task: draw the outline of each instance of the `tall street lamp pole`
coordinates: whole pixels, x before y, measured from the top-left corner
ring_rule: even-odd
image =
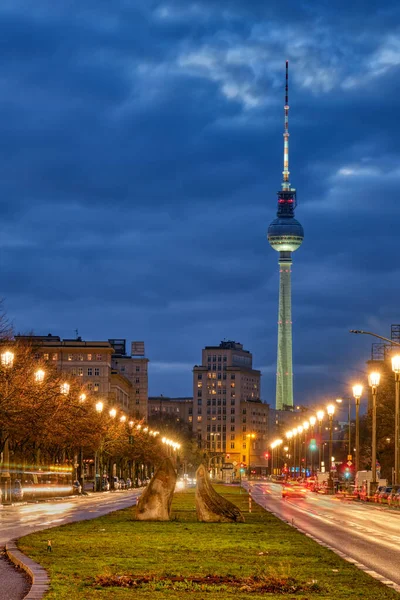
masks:
[[[4,470],[2,473],[2,477],[4,480],[4,504],[11,504],[11,479],[9,467],[10,467],[9,446],[9,441],[7,431],[4,445],[3,458]],[[14,353],[7,351],[1,354],[1,366],[6,369],[5,376],[5,393],[6,401],[8,401],[8,371],[6,370],[13,368],[14,358]]]
[[[314,440],[315,430],[314,430],[317,418],[315,416],[311,416],[309,420],[311,427],[311,439]],[[312,441],[312,446],[310,447],[311,459],[311,476],[315,475],[314,474],[314,451],[315,447],[313,442]]]
[[[304,436],[304,478],[308,477],[307,476],[307,440],[308,430],[310,426],[310,425],[309,421],[305,421],[303,422]]]
[[[362,385],[357,384],[353,386],[353,397],[355,398],[356,406],[356,452],[355,469],[356,475],[359,470],[360,463],[359,440],[359,412],[360,400],[362,393],[363,389]]]
[[[301,473],[302,445],[302,441],[303,425],[302,427],[301,425],[297,427],[298,437],[299,453],[298,451],[299,457],[298,455],[299,471],[299,477],[301,477]]]
[[[322,437],[322,423],[324,416],[324,412],[321,410],[317,412],[317,416],[319,427],[319,472],[321,472],[322,460],[322,442],[323,444]]]
[[[333,491],[333,478],[332,467],[333,445],[333,417],[335,410],[334,405],[330,404],[327,408],[327,412],[329,419],[329,460],[328,458],[329,464],[329,487],[331,494]]]
[[[399,394],[400,386],[400,355],[396,355],[392,357],[392,369],[395,375],[395,460],[394,481],[394,485],[399,485],[400,480],[399,471],[399,464],[400,460],[399,453],[399,445],[400,423],[399,421],[400,417],[400,392]]]
[[[297,441],[297,434],[298,436],[297,428],[295,428],[292,430],[293,438],[293,476],[295,479],[296,475],[296,469],[297,455],[296,451]]]
[[[372,496],[375,492],[377,487],[376,472],[376,405],[377,389],[379,385],[380,381],[380,373],[376,372],[371,372],[368,377],[369,384],[371,388],[372,394],[372,459],[372,480],[371,484],[370,493]]]
[[[101,491],[102,486],[101,483],[99,469],[99,458],[97,449],[95,453],[94,478],[94,491]],[[96,412],[100,415],[102,412],[104,407],[103,402],[99,401],[95,404]]]
[[[256,434],[254,433],[250,433],[246,435],[246,436],[248,443],[247,451],[248,453],[248,461],[247,465],[248,469],[248,480],[250,480],[251,472],[250,459],[251,461],[251,455],[250,451],[251,447],[251,440],[255,438],[256,436]]]

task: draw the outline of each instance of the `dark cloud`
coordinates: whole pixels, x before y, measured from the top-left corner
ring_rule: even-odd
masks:
[[[233,337],[253,352],[255,365],[263,370],[263,397],[274,404],[278,283],[277,254],[267,245],[266,230],[275,213],[282,168],[283,74],[285,58],[290,58],[291,179],[298,191],[297,216],[305,228],[304,246],[294,255],[293,288],[294,352],[297,402],[316,402],[319,394],[336,395],[363,370],[370,343],[348,335],[350,327],[372,328],[384,335],[397,318],[397,193],[400,178],[397,109],[400,82],[399,3],[329,2],[277,2],[234,0],[186,2],[70,1],[56,4],[42,0],[30,8],[20,0],[4,0],[0,8],[0,181],[2,292],[17,330],[73,336],[77,327],[82,337],[144,339],[152,364],[150,393],[191,394],[191,366],[199,362],[202,346]]]

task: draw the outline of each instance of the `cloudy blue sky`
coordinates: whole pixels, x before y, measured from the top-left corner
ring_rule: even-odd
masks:
[[[266,230],[275,213],[282,166],[284,60],[290,59],[291,182],[299,190],[296,216],[304,226],[305,241],[294,257],[293,278],[295,402],[306,403],[348,392],[350,383],[362,376],[373,338],[350,336],[349,328],[365,328],[388,336],[391,323],[399,323],[399,185],[400,4],[393,0],[316,2],[261,0],[113,0],[2,0],[0,7],[0,227],[1,293],[16,330],[73,337],[76,328],[84,339],[124,338],[145,341],[150,364],[150,394],[191,395],[193,365],[200,362],[202,346],[218,344],[223,338],[237,340],[254,353],[254,366],[263,370],[262,398],[274,405],[275,388],[278,282],[277,255],[266,242]]]

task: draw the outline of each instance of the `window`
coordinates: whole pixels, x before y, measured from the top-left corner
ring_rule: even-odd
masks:
[[[34,357],[36,360],[40,359],[40,354],[39,353],[35,353],[34,356]]]
[[[198,397],[202,397],[202,391],[200,390],[198,390]]]
[[[100,383],[96,382],[98,383],[94,383],[94,392],[98,392],[100,389]]]
[[[94,375],[96,376],[100,376],[100,368],[95,368],[94,371]]]
[[[242,446],[243,449],[246,449],[246,443],[243,443]]]
[[[96,359],[97,361],[101,361],[102,359],[102,354],[96,354]]]
[[[202,421],[202,416],[200,415],[197,416],[197,421],[200,422]]]
[[[43,355],[43,359],[45,360],[49,360],[49,355],[48,353],[44,353]]]
[[[221,355],[218,355],[218,362],[221,362]]]
[[[77,370],[77,375],[79,376],[83,376],[83,368],[81,367],[80,366]]]
[[[231,388],[235,388],[235,382],[233,382],[229,385],[231,385]]]
[[[235,447],[235,443],[233,442],[231,442],[230,447],[232,449],[236,448]]]
[[[136,403],[135,401],[136,405],[140,404],[140,399],[138,398],[136,398]]]
[[[77,371],[76,367],[73,367],[71,371],[72,375],[75,376],[77,375]]]
[[[231,374],[231,380],[235,380],[235,374]]]
[[[68,361],[72,361],[73,359],[73,354],[68,354]]]
[[[226,377],[226,373],[223,373],[223,380],[226,380],[227,376]]]
[[[93,389],[93,385],[92,383],[88,383],[87,386],[88,391],[92,391]]]
[[[138,377],[137,376],[135,381],[137,385],[138,384],[140,383],[140,378]]]
[[[216,355],[213,355],[212,359],[214,363],[216,360]]]
[[[231,434],[230,440],[231,438],[231,440],[235,440],[235,434]]]
[[[136,372],[140,372],[140,367],[138,366],[136,366]]]
[[[87,360],[90,361],[92,360],[92,354],[90,353],[91,354],[87,354]]]
[[[231,414],[235,414],[235,408],[231,408]]]
[[[223,356],[223,362],[226,362],[227,361],[227,357],[225,356]]]
[[[53,353],[52,356],[52,360],[56,361],[58,358],[58,357],[57,353]]]
[[[188,418],[189,423],[192,423],[193,419],[192,415],[191,417],[190,415]]]
[[[140,393],[140,389],[136,389],[136,394],[139,395]]]
[[[77,356],[77,360],[79,361],[83,361],[83,354],[78,354]]]
[[[198,380],[202,380],[202,375],[200,372],[198,375]]]
[[[93,374],[93,370],[92,368],[88,368],[87,370],[87,374],[88,376],[92,376]]]

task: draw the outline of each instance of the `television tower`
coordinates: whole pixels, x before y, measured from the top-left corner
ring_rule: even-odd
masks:
[[[288,116],[289,111],[288,96],[288,61],[286,61],[286,77],[284,115],[284,161],[283,178],[281,189],[278,193],[278,203],[277,218],[273,220],[268,229],[267,238],[273,249],[279,252],[279,268],[280,274],[279,297],[278,326],[277,374],[276,385],[276,409],[280,410],[293,407],[292,338],[291,295],[291,275],[292,253],[300,247],[304,237],[303,227],[294,217],[294,210],[296,206],[296,191],[289,182],[289,139]]]

